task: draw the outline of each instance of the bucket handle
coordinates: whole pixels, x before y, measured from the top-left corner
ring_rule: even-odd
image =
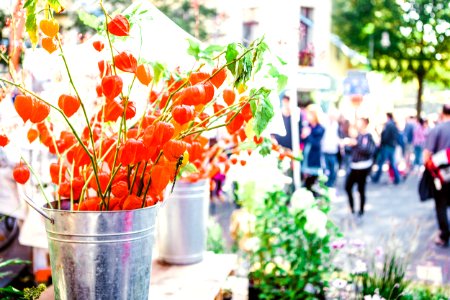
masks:
[[[37,205],[36,204],[29,196],[25,194],[25,199],[24,199],[28,205],[29,205],[33,208],[40,214],[45,218],[49,220],[53,225],[55,220],[50,217]]]

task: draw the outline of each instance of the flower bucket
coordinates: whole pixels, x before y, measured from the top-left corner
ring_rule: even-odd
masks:
[[[206,250],[207,232],[207,226],[209,211],[209,180],[202,180],[194,183],[180,181],[176,183],[173,193],[168,198],[165,202],[159,214],[157,227],[158,235],[159,256],[162,261],[171,264],[193,264],[201,261]]]
[[[61,203],[62,210],[43,208],[47,218],[46,225],[53,282],[55,293],[55,299],[81,299],[85,300],[116,299],[148,299],[149,292],[154,231],[158,205],[141,209],[125,211],[90,212],[72,212],[64,209],[69,207],[68,201]]]

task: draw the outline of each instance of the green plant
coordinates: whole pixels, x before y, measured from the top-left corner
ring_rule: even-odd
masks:
[[[207,242],[207,250],[213,252],[217,254],[224,253],[225,251],[225,244],[223,236],[223,231],[219,223],[213,219],[211,218],[210,218],[208,227]]]
[[[315,199],[309,191],[299,190],[290,198],[282,191],[268,193],[263,205],[256,213],[256,223],[253,237],[257,240],[255,248],[250,254],[250,264],[251,268],[250,279],[256,289],[260,290],[260,299],[325,299],[324,288],[328,285],[327,274],[331,270],[330,259],[330,239],[335,231],[335,227],[328,219],[326,214],[329,209],[329,200],[326,189]]]
[[[14,265],[19,265],[28,264],[31,262],[27,261],[18,259],[14,259],[4,260],[0,258],[0,278],[2,278],[10,274],[9,272],[2,271],[3,268]]]
[[[41,293],[47,288],[42,284],[38,286],[30,288],[26,288],[22,291],[15,288],[11,286],[3,287],[5,288],[0,288],[0,299],[5,300],[23,300],[21,299],[29,300],[38,299]],[[10,273],[1,271],[4,268],[13,265],[17,265],[28,264],[31,262],[18,259],[2,260],[0,259],[0,278],[6,276]]]
[[[406,294],[402,299],[409,300],[446,300],[450,298],[450,290],[443,287],[434,287],[427,285],[424,285],[420,286],[415,286],[409,291]]]
[[[372,272],[366,272],[361,275],[362,291],[362,296],[378,294],[387,300],[402,299],[405,292],[410,283],[405,277],[406,273],[407,263],[395,253],[393,253],[385,256],[382,269],[377,271],[373,265]]]

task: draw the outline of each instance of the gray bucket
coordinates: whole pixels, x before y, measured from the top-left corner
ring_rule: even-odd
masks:
[[[55,299],[105,300],[116,299],[148,299],[149,292],[153,243],[154,245],[154,230],[157,213],[159,205],[147,208],[128,211],[98,212],[74,212],[44,208],[46,215],[55,222],[46,219],[46,224],[52,273],[52,277],[55,293]],[[69,205],[65,202],[63,207]]]
[[[202,180],[194,183],[178,181],[173,192],[164,203],[159,214],[157,228],[158,234],[159,258],[163,261],[170,264],[193,264],[201,261],[206,250],[207,230],[207,226],[209,211],[209,201],[210,197],[208,180]]]

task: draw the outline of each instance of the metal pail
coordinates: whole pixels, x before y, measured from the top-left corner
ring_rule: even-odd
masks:
[[[55,299],[105,300],[118,299],[148,299],[150,282],[152,251],[154,240],[154,228],[159,205],[151,207],[127,211],[97,212],[74,212],[44,208],[45,213],[53,222],[46,220],[46,227],[52,271],[52,277],[55,293]],[[67,203],[63,203],[62,207],[67,206]]]
[[[178,181],[173,192],[165,202],[160,211],[157,224],[157,242],[159,250],[159,258],[165,262],[172,264],[193,264],[201,261],[206,250],[207,230],[207,226],[209,211],[209,201],[210,197],[208,180],[202,180],[194,183]]]

